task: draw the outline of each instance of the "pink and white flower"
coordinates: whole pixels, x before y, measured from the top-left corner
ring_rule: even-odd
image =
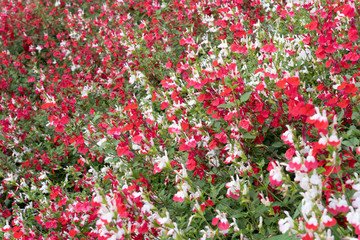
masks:
[[[291,146],[294,144],[294,139],[293,141],[294,134],[293,136],[292,130],[288,124],[287,126],[288,130],[283,133],[281,137],[282,141],[283,140],[285,144],[287,144]]]
[[[341,139],[338,139],[337,134],[338,133],[334,130],[328,140],[329,145],[336,147],[338,147],[341,143]]]
[[[183,202],[187,196],[187,192],[185,191],[179,191],[174,195],[173,200],[176,202]]]
[[[301,169],[302,165],[302,159],[299,152],[297,150],[296,152],[296,156],[289,162],[289,166],[290,170],[295,170],[297,171]]]
[[[156,220],[156,222],[160,225],[164,225],[168,224],[172,222],[169,215],[169,212],[166,212],[166,217],[160,218],[162,217],[158,217]]]
[[[317,161],[313,155],[313,150],[311,149],[308,154],[308,155],[305,160],[304,164],[306,168],[310,171],[317,168],[318,167],[318,163]]]
[[[318,222],[315,216],[315,214],[313,211],[312,216],[309,220],[306,221],[305,226],[307,230],[316,230],[319,226]]]
[[[281,186],[283,182],[282,179],[281,166],[280,168],[279,164],[273,161],[269,163],[268,169],[270,172],[270,177],[269,175],[270,180],[270,184],[274,186]]]
[[[334,226],[336,223],[336,219],[331,217],[327,214],[327,210],[325,209],[321,218],[321,222],[324,226],[329,227]]]
[[[315,107],[315,109],[316,113],[312,116],[307,118],[307,122],[311,124],[314,124],[316,128],[321,129],[326,129],[328,126],[328,121],[326,113],[326,112],[324,109],[321,114],[320,111],[318,107]]]
[[[227,219],[226,218],[226,213],[220,213],[220,211],[218,210],[215,211],[219,214],[214,218],[213,217],[212,224],[213,226],[218,225],[218,227],[220,230],[224,230],[225,231],[229,229],[230,224],[229,224]]]
[[[233,176],[231,176],[232,181],[225,184],[226,188],[228,188],[226,196],[229,198],[230,197],[236,199],[240,197],[240,180],[238,175],[236,175],[236,179],[235,181]]]

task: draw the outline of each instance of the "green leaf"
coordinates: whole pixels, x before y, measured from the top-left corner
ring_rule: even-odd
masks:
[[[267,239],[270,240],[297,240],[301,238],[297,238],[287,235],[289,234],[283,234],[281,235],[277,235]]]
[[[264,212],[267,211],[267,207],[265,205],[261,204],[256,208],[255,214],[256,216],[260,216],[263,215]]]
[[[252,92],[248,92],[246,93],[245,93],[241,96],[240,101],[240,102],[244,102],[247,101],[250,97]]]
[[[0,135],[0,140],[7,141],[8,141],[8,139]]]
[[[340,112],[337,119],[340,120],[343,118],[344,114],[344,110],[340,110],[342,111]]]
[[[348,79],[352,78],[352,76],[348,74],[347,74],[344,76]]]
[[[359,144],[359,139],[357,138],[353,138],[349,140],[351,141],[349,142],[351,142],[353,146],[358,146]]]
[[[230,88],[233,90],[240,84],[235,84]]]
[[[300,203],[297,208],[293,216],[293,219],[296,219],[300,214],[302,206],[302,203]]]
[[[269,226],[270,225],[274,222],[274,218],[265,218],[264,221],[265,225]]]
[[[257,137],[255,136],[250,133],[246,133],[244,136],[245,139],[254,139]]]
[[[220,191],[225,187],[225,183],[220,183],[222,184],[217,185],[215,192],[215,194],[214,198],[216,198],[219,194]]]
[[[349,141],[342,141],[342,145],[349,147],[353,144]]]
[[[355,119],[359,119],[359,113],[354,111],[352,114],[352,115],[351,119],[354,120]]]
[[[221,104],[219,105],[218,106],[218,107],[223,108],[228,108],[232,107],[232,104]]]
[[[100,115],[95,115],[94,120],[93,118],[93,122],[97,122],[95,121],[101,117],[101,115]]]
[[[245,212],[239,212],[236,214],[232,215],[232,217],[237,218],[241,218],[247,216],[247,213]]]
[[[282,144],[284,143],[278,142],[274,142],[276,143],[272,144],[272,147],[278,148],[284,145]]]
[[[7,157],[1,150],[0,153],[0,157],[5,158]]]
[[[325,168],[318,168],[316,169],[318,174],[320,174],[326,172]],[[323,187],[323,189],[324,189],[324,188]]]

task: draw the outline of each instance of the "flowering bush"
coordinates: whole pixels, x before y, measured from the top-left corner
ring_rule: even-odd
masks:
[[[360,239],[360,162],[359,97],[360,77],[359,2],[354,0],[295,0],[281,1],[259,0],[172,0],[43,1],[39,0],[18,1],[0,0],[0,130],[0,236],[4,239],[174,239]]]

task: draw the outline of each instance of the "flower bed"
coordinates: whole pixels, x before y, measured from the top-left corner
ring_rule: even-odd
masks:
[[[39,0],[19,1],[0,0],[0,182],[0,238],[5,239],[231,239],[360,239],[359,88],[360,71],[359,58],[359,2],[352,0],[292,0],[287,1],[249,0],[173,0],[43,1]]]

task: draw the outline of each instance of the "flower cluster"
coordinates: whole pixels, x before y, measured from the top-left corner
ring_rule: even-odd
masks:
[[[260,0],[171,0],[45,1],[41,0],[15,1],[0,0],[0,238],[5,239],[203,239],[266,239],[270,236],[276,239],[328,240],[335,239],[360,239],[360,158],[359,101],[360,73],[359,2],[354,0],[296,0],[282,1]]]

